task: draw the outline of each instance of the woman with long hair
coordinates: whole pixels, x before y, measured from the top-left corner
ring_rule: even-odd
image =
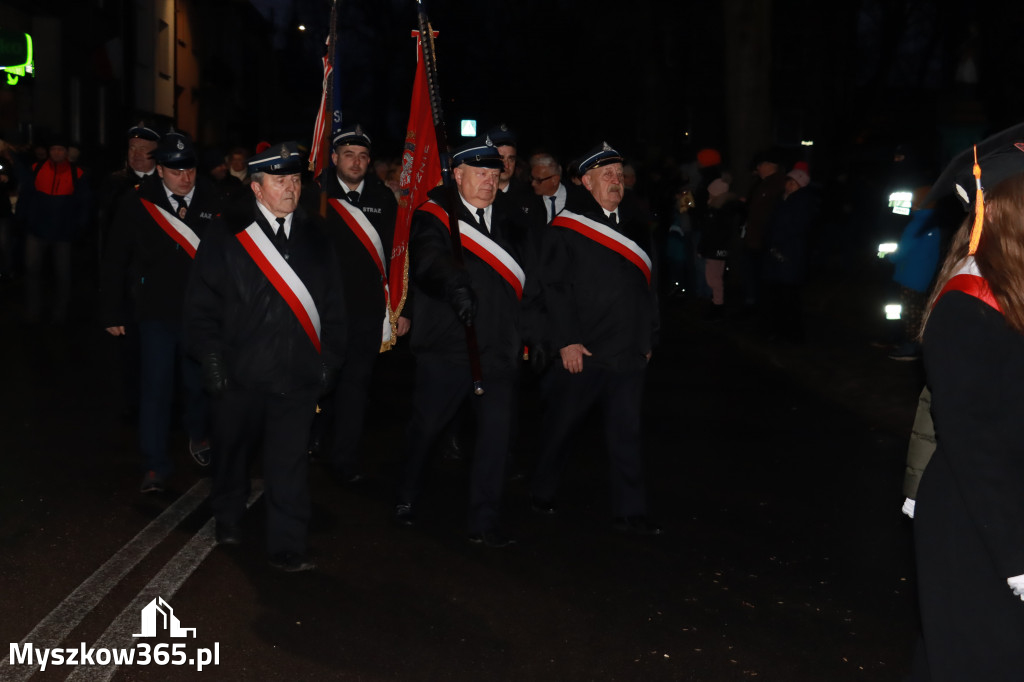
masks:
[[[997,682],[1024,680],[1024,495],[1024,151],[1009,150],[1017,154],[985,176],[986,160],[980,165],[987,191],[972,203],[983,217],[976,226],[972,215],[958,231],[940,271],[923,320],[921,337],[938,446],[920,481],[914,519],[923,646],[919,649],[914,679]]]

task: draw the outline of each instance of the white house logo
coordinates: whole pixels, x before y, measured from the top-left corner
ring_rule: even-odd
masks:
[[[133,635],[133,637],[157,637],[158,631],[166,631],[170,637],[196,637],[196,628],[182,628],[179,620],[174,614],[173,608],[159,595],[141,610],[141,625],[142,633]]]
[[[76,646],[48,647],[36,647],[32,642],[10,643],[9,666],[25,665],[38,667],[41,672],[52,666],[168,666],[187,666],[201,672],[206,667],[219,665],[220,657],[219,642],[214,642],[212,647],[201,648],[181,642],[170,643],[164,642],[152,644],[145,640],[130,647],[91,646],[83,642]],[[196,638],[196,628],[183,628],[170,605],[161,597],[156,597],[141,610],[141,633],[132,635],[136,638],[151,638],[166,634],[173,638]],[[0,669],[0,680],[11,679]]]

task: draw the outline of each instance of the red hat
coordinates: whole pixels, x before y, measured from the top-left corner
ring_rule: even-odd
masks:
[[[699,150],[696,156],[699,167],[704,168],[719,165],[721,164],[721,155],[717,150],[709,148]]]

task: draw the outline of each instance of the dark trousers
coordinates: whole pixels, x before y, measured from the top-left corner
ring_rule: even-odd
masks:
[[[473,396],[471,376],[468,367],[439,360],[419,357],[417,361],[412,416],[407,435],[405,467],[398,493],[399,503],[413,504],[417,498],[422,472],[432,446],[446,425],[454,416],[465,400],[470,399],[476,418],[477,434],[471,471],[468,524],[469,534],[476,534],[496,530],[508,456],[510,431],[516,390],[516,375],[499,376],[494,374],[485,374],[485,393],[481,396]]]
[[[53,262],[54,298],[50,311],[50,320],[61,323],[67,319],[72,287],[72,243],[68,241],[58,241],[42,239],[30,234],[26,237],[25,256],[26,282],[26,310],[29,321],[36,322],[42,320],[44,287],[43,278],[44,263],[48,254]]]
[[[249,490],[248,464],[250,456],[262,448],[263,459],[264,495],[267,511],[267,544],[269,553],[286,552],[306,553],[311,504],[308,482],[307,443],[319,389],[311,388],[282,394],[230,389],[213,401],[213,457],[214,477],[210,504],[218,524],[238,525],[242,519]]]
[[[318,436],[328,436],[329,448],[328,459],[335,470],[345,476],[351,476],[359,472],[359,445],[362,435],[373,370],[380,348],[381,329],[379,321],[374,329],[362,329],[350,336],[343,364],[339,371],[338,381],[333,392],[320,401],[322,412],[317,418],[314,428],[319,431]]]
[[[545,401],[544,428],[540,457],[531,485],[531,495],[544,500],[554,500],[571,447],[570,436],[591,408],[599,406],[602,414],[608,452],[613,516],[643,515],[648,513],[643,472],[641,426],[641,408],[645,369],[621,371],[596,367],[584,360],[584,370],[578,374],[569,374],[556,357],[556,363],[545,376],[543,388]]]
[[[168,453],[168,441],[173,409],[177,367],[184,396],[184,427],[190,439],[196,441],[206,438],[208,401],[201,385],[200,366],[196,361],[184,355],[180,325],[159,321],[143,321],[138,324],[139,346],[139,442],[143,460],[143,471],[155,471],[159,477],[167,477],[174,468]]]

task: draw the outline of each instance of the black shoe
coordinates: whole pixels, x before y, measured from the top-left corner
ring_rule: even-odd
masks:
[[[612,529],[618,532],[641,535],[659,535],[663,532],[660,527],[646,516],[631,516],[617,517],[613,520]]]
[[[296,572],[309,571],[316,568],[316,564],[310,560],[304,555],[293,552],[279,552],[270,556],[269,561],[271,567],[286,572]]]
[[[530,495],[530,507],[533,512],[545,515],[553,515],[557,513],[557,509],[552,501]]]
[[[205,439],[198,441],[194,441],[189,439],[189,452],[198,465],[205,467],[210,466],[212,450],[209,441]]]
[[[217,545],[240,545],[242,542],[240,527],[234,524],[216,522],[215,535]]]
[[[471,534],[468,539],[471,544],[494,548],[501,548],[516,544],[516,541],[493,531],[488,531],[480,534]]]
[[[415,518],[411,504],[397,504],[393,514],[393,520],[398,524],[402,526],[411,526],[415,523]]]
[[[164,482],[163,477],[159,475],[154,471],[149,471],[145,474],[140,486],[140,493],[159,493],[164,491]]]

